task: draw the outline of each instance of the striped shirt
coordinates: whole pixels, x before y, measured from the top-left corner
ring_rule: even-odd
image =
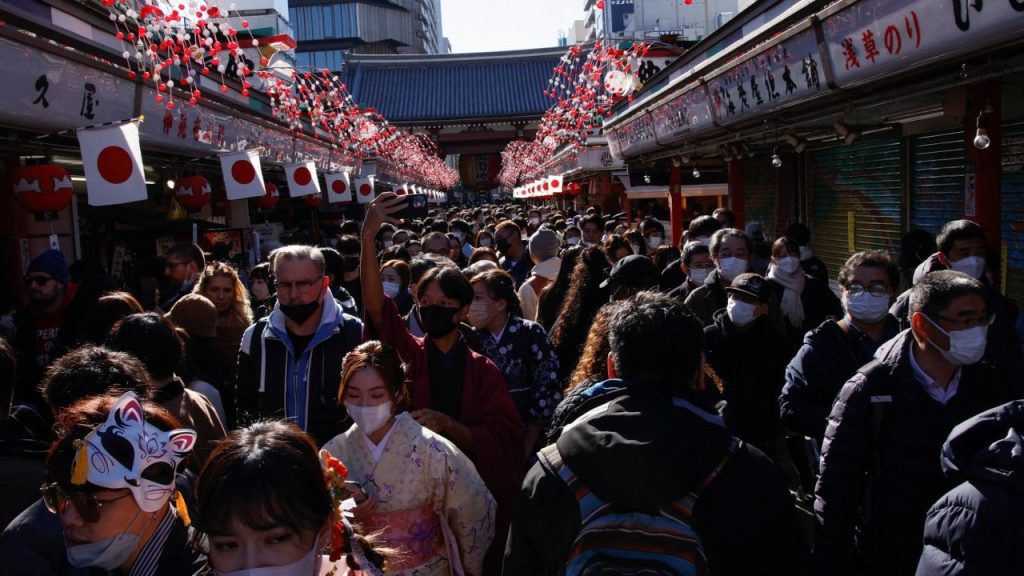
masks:
[[[161,521],[150,538],[143,547],[132,566],[128,576],[155,576],[164,546],[177,518],[174,510],[170,509]]]

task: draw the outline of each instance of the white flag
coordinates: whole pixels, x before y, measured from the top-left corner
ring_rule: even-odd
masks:
[[[350,202],[353,200],[349,175],[346,171],[338,173],[325,173],[325,179],[329,203]]]
[[[135,121],[114,126],[77,130],[77,136],[79,141],[87,185],[88,203],[93,206],[105,206],[139,201],[147,199],[147,193],[140,147],[138,125]]]
[[[267,193],[262,172],[258,149],[220,155],[220,158],[227,199],[231,200],[264,197]]]
[[[374,191],[374,176],[369,176],[365,178],[357,178],[354,185],[356,192],[357,201],[361,204],[371,203],[375,196]]]
[[[550,187],[549,193],[553,194],[563,194],[563,179],[561,175],[551,175],[548,180]]]
[[[285,170],[289,189],[289,195],[293,198],[312,195],[320,192],[320,186],[316,171],[315,163],[311,161],[292,164],[285,166]]]

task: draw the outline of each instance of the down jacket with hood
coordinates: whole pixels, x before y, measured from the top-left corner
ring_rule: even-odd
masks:
[[[960,424],[952,431],[943,447],[942,468],[948,478],[965,481],[942,497],[928,512],[924,533],[924,548],[917,570],[918,576],[959,576],[971,574],[995,576],[1024,574],[1024,400],[1015,400],[982,413]]]
[[[676,397],[649,387],[609,380],[596,386],[614,390],[603,397],[610,398],[605,411],[576,423],[563,432],[556,443],[565,462],[597,496],[627,510],[649,510],[658,505],[680,499],[696,487],[718,463],[733,440],[723,423],[701,400],[697,391],[686,390]],[[708,560],[709,573],[717,576],[807,574],[808,554],[793,502],[782,476],[770,459],[754,447],[742,442],[713,481],[702,490],[693,509],[692,526],[699,537]],[[562,574],[580,524],[579,505],[565,483],[536,461],[526,476],[514,513],[502,572],[504,576]]]
[[[1008,400],[998,375],[984,362],[962,367],[957,393],[944,405],[933,399],[915,378],[909,357],[915,337],[906,330],[880,347],[873,362],[861,368],[842,388],[831,412],[825,438],[814,508],[817,522],[814,555],[818,573],[836,575],[859,573],[899,576],[913,574],[921,552],[921,537],[927,510],[940,496],[956,484],[943,476],[940,464],[941,446],[954,426],[980,412]]]

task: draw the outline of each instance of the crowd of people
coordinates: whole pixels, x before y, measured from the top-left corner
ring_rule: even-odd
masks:
[[[740,229],[728,208],[692,217],[677,245],[655,218],[508,205],[437,209],[421,220],[401,219],[408,199],[385,192],[323,245],[287,244],[247,271],[187,243],[175,245],[164,255],[164,285],[126,288],[51,249],[32,259],[22,280],[25,303],[0,329],[0,460],[5,469],[0,552],[6,574],[251,575],[744,574],[910,575],[1019,573],[1024,447],[1024,372],[1017,307],[1002,295],[984,229],[966,219],[948,222],[933,239],[914,230],[899,259],[884,251],[855,252],[833,275],[811,249],[811,229],[796,221],[772,238],[758,222]]]

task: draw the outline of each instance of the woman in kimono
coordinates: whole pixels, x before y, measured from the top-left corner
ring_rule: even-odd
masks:
[[[493,538],[495,507],[494,500],[470,460],[448,440],[418,423],[403,408],[408,399],[403,366],[396,350],[377,341],[368,341],[345,356],[338,400],[343,404],[355,423],[349,430],[328,442],[325,449],[346,463],[349,471],[349,485],[359,506],[355,509],[356,519],[366,532],[380,532],[381,543],[397,552],[386,573],[418,576],[481,575],[485,554]]]
[[[367,326],[375,331],[380,341],[396,348],[407,364],[412,419],[449,440],[471,459],[497,503],[494,543],[485,560],[485,573],[498,574],[513,506],[523,479],[523,426],[501,371],[488,359],[471,350],[462,337],[458,326],[468,315],[474,292],[469,282],[454,265],[437,267],[426,272],[416,285],[417,311],[426,335],[419,339],[410,333],[392,301],[383,294],[378,264],[373,249],[373,239],[382,222],[400,223],[393,215],[404,207],[408,199],[384,192],[370,204],[362,228],[361,278]]]
[[[524,457],[528,457],[536,450],[555,408],[562,397],[558,380],[559,362],[547,333],[539,324],[523,319],[514,279],[504,270],[491,270],[475,275],[470,282],[474,291],[474,299],[469,311],[469,320],[476,330],[481,342],[481,351],[501,369],[526,430],[523,442]]]

